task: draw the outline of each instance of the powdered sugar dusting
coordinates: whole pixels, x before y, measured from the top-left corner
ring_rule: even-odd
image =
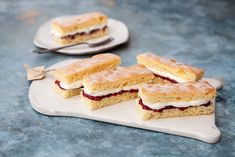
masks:
[[[113,54],[108,54],[109,53],[105,54],[101,54],[93,56],[92,58],[84,59],[78,61],[65,67],[61,68],[55,71],[59,73],[65,73],[63,74],[67,75],[80,72],[81,71],[85,70],[89,68],[91,68],[95,65],[96,65],[102,64],[108,61],[111,61],[120,60],[120,56],[119,58],[118,56]]]
[[[52,20],[54,21],[51,21],[57,23],[66,27],[67,26],[68,26],[76,24],[80,24],[85,22],[93,18],[95,19],[96,18],[107,18],[106,15],[103,14],[98,12],[94,12],[85,14],[81,15],[77,15],[65,16],[58,17]]]
[[[139,56],[145,56],[155,60],[156,61],[157,61],[163,64],[170,66],[174,68],[178,68],[180,70],[184,70],[186,71],[200,73],[198,72],[202,71],[202,69],[196,68],[180,62],[176,61],[176,60],[163,57],[161,57],[152,53],[146,53]]]
[[[201,92],[208,92],[214,90],[214,89],[211,85],[204,81],[200,82],[190,82],[175,84],[166,84],[162,85],[154,84],[148,84],[141,87],[143,89],[152,93],[156,93],[167,94],[178,92],[179,93],[187,93],[200,91]]]
[[[130,78],[134,76],[147,74],[151,74],[153,75],[150,70],[149,70],[143,66],[139,65],[133,65],[135,66],[125,67],[119,67],[115,70],[110,70],[97,73],[91,75],[86,78],[87,82],[92,84],[95,83],[113,82],[114,82],[121,79]]]

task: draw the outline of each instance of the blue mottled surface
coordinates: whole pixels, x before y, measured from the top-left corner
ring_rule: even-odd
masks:
[[[39,1],[17,0],[0,0],[0,88],[0,156],[28,156],[32,157],[55,156],[98,156],[102,157],[109,156],[137,156],[141,157],[150,156],[179,156],[183,157],[198,156],[213,156],[217,157],[224,156],[228,157],[235,156],[235,70],[235,1],[224,0],[206,1],[202,0],[158,1],[127,1],[101,0],[97,1],[89,0],[80,1],[72,0],[55,0]],[[28,89],[30,84],[26,79],[23,63],[27,63],[34,66],[43,65],[50,65],[63,60],[76,57],[81,58],[85,56],[70,56],[51,54],[39,55],[30,53],[33,48],[32,40],[40,25],[53,17],[66,14],[76,14],[96,10],[105,12],[112,18],[120,19],[127,24],[130,30],[130,42],[107,52],[113,52],[123,57],[123,65],[130,65],[135,63],[135,56],[139,53],[146,51],[153,51],[158,54],[175,58],[181,61],[206,69],[206,76],[212,76],[223,77],[225,81],[225,87],[218,94],[216,116],[216,123],[222,133],[222,137],[218,144],[208,144],[197,140],[138,129],[76,118],[56,117],[50,117],[39,114],[32,109],[28,100]]]

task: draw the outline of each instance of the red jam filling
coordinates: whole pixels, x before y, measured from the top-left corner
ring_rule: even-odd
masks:
[[[167,80],[172,83],[178,83],[178,82],[174,80],[167,77],[162,76],[157,74],[153,74],[157,77],[159,77],[163,79]]]
[[[105,98],[114,96],[121,95],[121,94],[129,92],[129,93],[138,92],[138,89],[133,89],[129,90],[121,90],[120,92],[114,93],[109,94],[101,96],[92,96],[85,93],[84,90],[82,92],[83,96],[89,99],[96,101],[100,101]]]
[[[59,80],[55,80],[55,84],[56,84],[61,88],[59,89],[65,90],[67,89],[62,88],[60,85],[60,81]]]
[[[65,39],[75,39],[77,35],[78,37],[78,35],[81,36],[87,34],[92,34],[100,30],[100,29],[97,29],[93,30],[88,33],[84,32],[78,33],[72,34],[74,35],[68,35],[60,38]],[[104,32],[107,28],[107,26],[103,27],[105,28],[102,28],[102,29]]]
[[[192,106],[186,107],[181,107],[167,106],[161,109],[152,109],[145,105],[144,106],[143,102],[141,98],[139,101],[139,103],[142,107],[142,109],[146,110],[150,110],[156,112],[162,112],[163,110],[170,109],[175,109],[176,108],[183,111],[184,110]],[[203,106],[208,107],[210,104],[210,100],[208,103],[200,105],[201,106]]]

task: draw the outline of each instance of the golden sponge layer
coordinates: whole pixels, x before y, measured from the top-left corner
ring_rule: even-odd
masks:
[[[133,65],[135,66],[123,67],[118,67],[117,69],[104,71],[90,75],[84,78],[83,82],[84,88],[90,90],[88,91],[96,92],[113,89],[121,89],[126,86],[137,85],[135,84],[146,83],[150,83],[154,80],[154,75],[148,69],[141,65]]]
[[[202,81],[204,82],[190,82],[175,84],[148,84],[144,85],[139,88],[139,95],[141,99],[145,102],[151,103],[166,102],[175,102],[188,101],[200,99],[211,99],[215,98],[216,94],[216,89],[214,89],[209,83]]]
[[[173,83],[169,81],[160,77],[155,76],[155,77],[152,82],[152,84],[170,84]]]
[[[70,84],[79,80],[82,80],[84,76],[89,75],[93,73],[99,72],[105,70],[113,69],[117,67],[117,65],[119,65],[121,61],[121,58],[118,56],[113,54],[105,53],[107,54],[102,54],[96,55],[92,57],[87,59],[83,59],[62,68],[60,68],[54,71],[54,75],[55,79],[67,84]]]
[[[65,34],[68,33],[85,29],[90,27],[94,25],[100,25],[107,24],[108,18],[105,14],[98,12],[93,12],[91,13],[84,14],[82,15],[68,16],[64,16],[56,18],[51,21],[51,29],[61,34]]]
[[[194,67],[178,62],[175,60],[166,58],[156,55],[152,53],[145,53],[137,56],[137,60],[138,64],[141,64],[145,66],[150,68],[155,69],[162,72],[169,73],[175,76],[183,79],[187,81],[195,81],[199,80],[203,77],[204,73],[204,70],[199,68]]]
[[[155,119],[166,118],[181,117],[194,116],[205,115],[209,115],[213,113],[214,111],[214,104],[210,104],[209,106],[199,106],[189,107],[186,109],[182,110],[176,109],[178,108],[170,109],[166,109],[161,112],[155,112],[151,110],[148,110],[142,109],[142,106],[138,104],[136,104],[136,107],[137,111],[143,120]]]

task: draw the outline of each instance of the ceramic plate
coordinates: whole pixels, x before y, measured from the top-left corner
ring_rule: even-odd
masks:
[[[105,45],[93,48],[91,48],[86,45],[80,45],[64,49],[57,51],[59,53],[69,54],[73,55],[86,54],[90,54],[100,52],[114,47],[124,43],[128,41],[129,35],[128,29],[126,25],[122,22],[114,19],[109,19],[108,22],[109,31],[110,31],[109,35],[93,40],[89,40],[89,42],[93,42],[93,43],[105,40],[106,39],[111,36],[115,39],[111,42]],[[60,47],[61,45],[58,44],[52,40],[52,37],[50,31],[50,21],[40,27],[34,39],[34,44],[38,47],[45,48],[49,49],[50,48]]]
[[[197,139],[206,142],[210,143],[214,143],[218,141],[220,136],[220,131],[215,125],[215,115],[197,116],[174,118],[163,119],[144,121],[140,118],[135,108],[135,100],[124,102],[93,111],[88,110],[86,106],[81,100],[79,96],[76,96],[68,99],[64,99],[55,93],[52,88],[52,84],[55,82],[52,76],[48,75],[45,79],[41,80],[33,81],[30,87],[29,92],[29,99],[32,107],[38,112],[46,115],[55,116],[64,116],[77,117],[111,123],[144,129],[161,132],[183,136]],[[68,64],[74,62],[74,60],[68,60],[70,61],[61,62],[50,67],[51,68],[57,68]],[[208,80],[216,85],[216,80],[211,78],[206,80]],[[221,86],[217,86],[218,88]]]

